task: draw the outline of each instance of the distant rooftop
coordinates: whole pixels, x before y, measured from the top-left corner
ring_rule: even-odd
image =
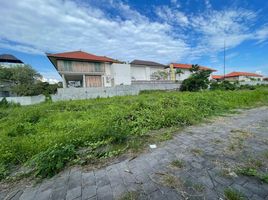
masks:
[[[225,75],[225,77],[232,77],[245,76],[260,77],[264,77],[262,75],[254,73],[244,72],[232,72],[230,73]]]
[[[221,75],[212,75],[212,79],[222,79],[224,77]]]
[[[23,62],[14,56],[9,54],[1,54],[0,57],[0,62],[5,63],[23,63]]]
[[[176,63],[172,63],[174,68],[185,69],[191,69],[192,68],[192,64],[186,64]],[[206,70],[215,71],[213,72],[217,71],[217,70],[207,67],[203,66],[199,66],[199,69],[202,70]]]
[[[130,62],[130,64],[137,65],[153,66],[165,67],[167,66],[156,62],[151,61],[139,60],[132,60],[134,61]]]

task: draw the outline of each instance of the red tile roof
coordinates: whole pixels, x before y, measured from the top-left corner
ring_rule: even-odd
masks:
[[[255,73],[241,72],[232,72],[230,73],[225,75],[225,77],[231,77],[246,76],[261,77],[262,77],[264,76]]]
[[[70,59],[79,60],[90,61],[107,62],[119,62],[111,58],[104,56],[99,56],[92,54],[87,53],[82,51],[72,51],[74,52],[69,52],[53,54],[47,54],[48,58],[49,57],[64,59]]]
[[[185,64],[175,63],[170,63],[174,65],[173,66],[174,68],[187,69],[191,69],[192,68],[192,64]],[[217,71],[217,70],[210,68],[202,66],[198,66],[200,67],[200,70],[206,70]]]
[[[224,77],[221,75],[212,75],[212,79],[222,79]]]

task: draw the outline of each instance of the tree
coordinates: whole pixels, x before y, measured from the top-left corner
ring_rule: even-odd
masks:
[[[168,76],[167,72],[159,70],[155,72],[152,74],[152,77],[156,79],[157,80],[165,80],[169,77]]]
[[[188,79],[183,80],[180,90],[183,91],[197,91],[207,89],[209,85],[209,77],[212,72],[213,71],[207,70],[200,70],[200,67],[197,65],[192,65],[192,67],[190,70],[192,73]]]
[[[55,93],[58,87],[58,84],[56,84],[50,85],[49,83],[41,81],[42,76],[35,70],[31,67],[31,66],[28,65],[24,66],[16,66],[8,68],[0,67],[0,83],[8,83],[8,84],[12,91],[13,92],[20,96],[29,96],[42,94],[46,95],[53,94]]]
[[[0,83],[3,82],[11,80],[12,74],[12,72],[10,68],[5,68],[1,66],[0,67]]]

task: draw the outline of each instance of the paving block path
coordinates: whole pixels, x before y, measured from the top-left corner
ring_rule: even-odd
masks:
[[[268,184],[264,183],[256,177],[243,176],[237,173],[237,167],[252,165],[256,162],[262,162],[258,165],[260,172],[267,173],[268,165],[268,159],[263,152],[268,151],[268,107],[262,107],[253,109],[241,111],[240,113],[225,117],[220,117],[211,122],[189,127],[176,134],[173,139],[162,144],[157,149],[150,149],[150,153],[145,153],[132,160],[127,160],[93,171],[85,171],[77,167],[66,170],[56,176],[37,185],[25,186],[20,186],[8,189],[10,191],[0,191],[0,199],[13,200],[91,200],[95,199],[100,200],[123,199],[166,199],[170,200],[181,199],[224,199],[224,192],[227,188],[231,188],[241,192],[248,199],[254,200],[263,199],[268,200]]]

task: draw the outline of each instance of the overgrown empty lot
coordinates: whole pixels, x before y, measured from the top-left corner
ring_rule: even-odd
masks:
[[[139,148],[151,130],[156,130],[167,127],[181,127],[193,124],[199,122],[208,117],[225,113],[236,108],[242,108],[267,104],[268,102],[268,92],[265,88],[252,91],[221,91],[189,93],[169,92],[159,92],[145,93],[137,96],[117,97],[102,99],[48,103],[33,106],[0,108],[0,178],[6,177],[14,167],[24,165],[31,166],[35,174],[43,177],[53,175],[59,171],[68,163],[72,163],[89,164],[101,158],[107,158],[115,156],[130,149]]]

